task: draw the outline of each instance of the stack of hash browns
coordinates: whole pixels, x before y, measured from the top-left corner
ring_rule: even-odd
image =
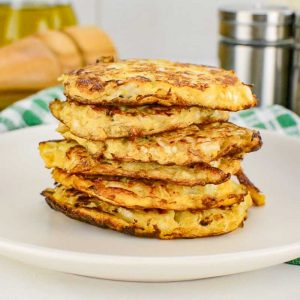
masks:
[[[259,149],[262,143],[259,132],[228,123],[229,112],[250,108],[256,105],[256,100],[249,87],[238,80],[234,72],[211,67],[158,60],[125,60],[116,62],[101,62],[62,76],[67,101],[54,100],[50,105],[51,112],[60,122],[58,129],[64,140],[40,142],[40,153],[47,168],[53,168],[52,175],[57,185],[42,192],[51,207],[74,219],[138,236],[154,237],[163,239],[192,238],[223,234],[234,230],[242,225],[253,202],[257,205],[264,205],[264,197],[242,171],[241,164],[245,154]]]

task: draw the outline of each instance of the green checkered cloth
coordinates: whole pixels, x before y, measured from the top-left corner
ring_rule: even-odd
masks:
[[[49,102],[56,98],[57,99],[65,99],[62,87],[58,86],[44,90],[25,99],[17,102],[1,112],[0,113],[0,132],[4,132],[25,127],[45,124],[49,124],[57,122],[50,113],[48,108]],[[255,108],[231,114],[231,121],[241,126],[271,130],[294,136],[300,136],[300,118],[294,113],[285,108],[278,105],[274,105],[266,108]],[[300,265],[300,258],[288,262],[291,264]]]
[[[300,136],[300,119],[298,115],[287,109],[281,106],[277,105],[267,107],[263,108],[254,108],[234,113],[231,114],[231,121],[241,126],[254,128],[271,130],[293,136]]]
[[[50,102],[54,99],[64,99],[63,88],[60,86],[57,87],[49,88],[41,91],[31,96],[19,101],[0,112],[0,133],[25,127],[38,125],[45,124],[50,124],[55,122],[54,117],[50,114],[48,106]]]

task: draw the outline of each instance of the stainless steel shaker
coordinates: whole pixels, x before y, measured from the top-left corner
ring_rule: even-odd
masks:
[[[219,44],[219,58],[220,66],[226,69],[234,69],[242,81],[254,85],[254,92],[258,97],[259,105],[265,106],[275,104],[280,104],[287,107],[289,104],[291,75],[293,51],[293,25],[294,15],[293,11],[284,7],[272,6],[267,7],[225,7],[219,10],[219,16],[220,23],[219,32],[221,36]]]
[[[295,47],[293,65],[293,69],[292,88],[292,94],[291,109],[295,112],[300,115],[300,12],[296,15],[295,20]]]

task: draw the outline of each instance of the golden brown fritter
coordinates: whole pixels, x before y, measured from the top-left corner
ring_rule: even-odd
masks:
[[[208,184],[204,186],[182,186],[177,184],[167,183],[159,181],[131,179],[123,177],[105,176],[98,175],[94,176],[85,176],[78,174],[69,174],[59,169],[53,169],[52,176],[55,181],[66,187],[75,189],[115,205],[132,208],[154,208],[179,210],[194,209],[205,209],[223,206],[228,206],[241,201],[248,192],[246,188],[242,185],[238,184],[231,180],[225,182],[218,185]]]
[[[256,101],[255,97],[252,93],[250,87],[244,84],[239,80],[234,72],[207,66],[171,62],[164,60],[151,60],[134,59],[130,60],[124,60],[111,63],[100,63],[74,71],[61,77],[65,90],[65,94],[70,98],[80,102],[88,104],[123,105],[131,105],[135,106],[155,103],[167,106],[179,105],[184,106],[197,106],[215,109],[234,111],[245,109],[256,105]]]
[[[47,189],[42,193],[50,207],[65,214],[68,217],[94,225],[138,236],[149,237],[153,237],[161,239],[192,238],[210,236],[224,234],[234,230],[242,225],[247,216],[247,210],[251,207],[252,203],[251,197],[247,195],[244,200],[229,207],[212,209],[200,211],[185,211],[163,210],[152,209],[150,210],[138,210],[128,209],[112,205],[97,198],[91,197],[74,190],[68,190],[61,186],[54,189]]]
[[[72,133],[80,137],[92,140],[103,140],[109,138],[140,136],[150,135],[158,133],[187,127],[192,124],[204,124],[219,121],[227,121],[229,117],[229,112],[201,108],[196,106],[190,107],[179,107],[149,106],[129,107],[123,106],[115,107],[109,107],[90,105],[83,105],[75,102],[67,101],[63,102],[56,100],[50,103],[50,110],[55,117],[69,128]]]
[[[203,163],[199,163],[189,167],[183,166],[176,166],[160,165],[156,163],[130,162],[125,162],[101,159],[96,159],[83,147],[73,141],[60,140],[62,141],[55,141],[41,142],[39,145],[40,154],[44,161],[47,168],[59,168],[64,170],[69,173],[81,173],[87,175],[109,175],[122,176],[134,178],[140,178],[167,181],[183,185],[193,186],[194,185],[217,184],[223,182],[229,179],[231,174],[235,174],[239,171],[241,163],[241,158],[222,158],[218,161],[212,162],[213,166]]]
[[[262,144],[260,135],[258,131],[240,127],[231,123],[213,123],[199,126],[193,125],[183,129],[146,137],[112,139],[108,139],[102,142],[98,141],[92,141],[75,136],[64,126],[59,128],[59,132],[67,139],[75,140],[81,145],[85,147],[92,155],[104,157],[106,159],[129,161],[156,162],[163,165],[171,164],[182,165],[189,165],[201,162],[209,163],[224,156],[229,156],[258,150]]]

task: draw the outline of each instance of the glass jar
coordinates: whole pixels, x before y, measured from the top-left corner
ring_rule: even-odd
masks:
[[[38,0],[32,1],[26,1],[14,0],[12,1],[0,1],[0,46],[3,46],[28,35],[50,29],[60,29],[69,26],[76,25],[77,22],[76,17],[71,4],[69,1],[61,1],[57,0],[53,1]]]

